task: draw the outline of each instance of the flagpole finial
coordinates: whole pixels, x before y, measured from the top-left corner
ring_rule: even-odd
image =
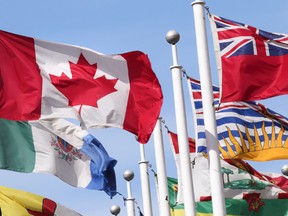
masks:
[[[166,34],[166,41],[171,44],[174,45],[180,40],[180,37],[179,33],[175,30],[169,30]]]
[[[286,176],[288,176],[288,164],[287,164],[283,166],[281,170],[282,174]]]
[[[195,4],[201,4],[205,5],[207,3],[205,1],[201,0],[196,0],[190,4],[193,6]]]
[[[134,172],[130,170],[126,170],[123,174],[123,178],[127,181],[129,182],[130,181],[134,178]]]
[[[112,215],[118,215],[119,214],[121,209],[120,208],[118,205],[113,205],[112,207],[111,205],[110,211]]]

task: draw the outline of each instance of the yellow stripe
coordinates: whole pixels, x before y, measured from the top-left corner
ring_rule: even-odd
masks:
[[[171,216],[185,216],[185,210],[183,209],[176,209],[172,210],[171,208]],[[196,216],[213,216],[213,213],[202,213],[198,212],[197,211]],[[244,216],[242,215],[236,215],[228,214],[225,216]]]
[[[42,209],[43,197],[38,195],[23,191],[10,188],[5,188],[7,187],[0,186],[0,194],[1,198],[0,203],[2,214],[2,216],[5,216],[5,214],[8,216],[15,215],[20,216],[25,215],[29,215],[26,209],[29,209],[35,211],[42,212]]]

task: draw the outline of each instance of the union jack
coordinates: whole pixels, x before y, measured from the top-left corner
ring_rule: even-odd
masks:
[[[232,56],[245,55],[273,56],[279,56],[283,55],[288,54],[288,35],[284,34],[272,33],[258,29],[252,26],[237,22],[217,16],[212,15],[212,19],[215,21],[220,46],[221,56],[228,58]]]

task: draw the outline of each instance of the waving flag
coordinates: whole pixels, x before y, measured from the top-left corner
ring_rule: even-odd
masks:
[[[221,102],[246,101],[250,101],[259,100],[288,93],[288,85],[286,81],[288,77],[288,34],[270,33],[245,24],[233,21],[217,16],[211,15],[210,18],[217,63],[220,76]]]
[[[112,197],[116,194],[116,181],[114,167],[117,161],[110,157],[100,142],[91,135],[84,131],[77,134],[76,130],[72,131],[79,136],[78,148],[74,147],[70,143],[58,136],[50,132],[42,125],[37,121],[23,122],[0,119],[0,169],[8,170],[27,173],[33,172],[38,173],[48,173],[57,176],[66,183],[76,187],[80,187],[89,189],[102,190]]]
[[[227,214],[236,215],[250,215],[262,213],[258,215],[270,215],[262,212],[266,211],[271,213],[273,205],[280,206],[287,203],[288,195],[288,190],[287,186],[288,182],[287,178],[279,174],[273,173],[260,173],[247,163],[240,159],[226,159],[221,161],[221,170],[223,178],[224,192],[227,210]],[[194,146],[190,149],[191,167],[193,176],[194,192],[197,211],[197,215],[208,213],[212,215],[211,191],[210,182],[210,176],[209,172],[208,159],[206,154],[198,153],[193,153]],[[183,196],[183,191],[181,175],[181,168],[179,165],[179,159],[176,152],[178,148],[177,135],[169,131],[170,140],[174,143],[171,143],[176,163],[178,179],[168,178],[169,198],[172,215],[184,215]],[[283,212],[278,213],[283,216],[287,213],[288,209],[283,207]]]
[[[226,207],[226,211],[227,215],[232,216],[269,216],[275,214],[275,209],[279,210],[276,215],[283,216],[287,215],[288,211],[287,205],[288,203],[287,197],[286,199],[263,199],[255,196],[253,199],[251,195],[243,199],[238,199],[226,198],[225,201]],[[178,190],[177,185],[177,179],[169,177],[168,178],[169,197],[171,212],[171,216],[185,216],[185,209],[183,204],[178,204],[176,200]],[[196,203],[196,216],[213,216],[212,201],[202,201]]]
[[[72,118],[80,120],[82,128],[109,127],[115,127],[122,128],[136,135],[140,143],[147,143],[152,133],[161,109],[163,97],[161,87],[158,80],[151,67],[149,59],[144,53],[137,51],[116,55],[105,55],[86,48],[63,44],[49,42],[10,33],[0,30],[0,118],[24,121]]]
[[[258,176],[258,177],[253,173],[247,172],[247,169],[240,168],[231,164],[224,160],[221,160],[221,170],[223,178],[224,193],[225,198],[244,199],[249,195],[257,195],[258,198],[265,199],[275,199],[288,198],[288,193],[277,186],[274,182]],[[204,157],[202,153],[197,153],[194,159],[193,178],[195,187],[195,197],[196,201],[212,200],[211,199],[210,179],[209,175],[208,158]],[[288,180],[286,177],[286,183]],[[280,174],[277,175],[280,176]]]
[[[288,119],[285,117],[267,108],[263,105],[259,103],[231,102],[223,103],[219,104],[219,87],[213,86],[214,101],[217,130],[219,143],[218,145],[222,158],[239,158],[248,160],[263,161],[278,159],[288,159]],[[200,81],[188,77],[188,86],[190,91],[193,114],[194,115],[197,152],[207,152],[202,102],[201,89]]]
[[[0,199],[1,215],[5,216],[12,215],[18,216],[31,215],[38,216],[42,215],[49,216],[79,216],[82,215],[78,213],[61,205],[61,204],[57,203],[50,199],[31,193],[24,191],[6,187],[0,185]]]

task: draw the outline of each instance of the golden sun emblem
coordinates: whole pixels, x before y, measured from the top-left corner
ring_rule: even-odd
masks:
[[[288,138],[285,139],[283,135],[285,131],[282,125],[281,128],[277,133],[273,121],[272,124],[272,129],[270,139],[267,132],[265,127],[265,123],[263,121],[261,129],[264,139],[265,140],[261,142],[259,134],[255,125],[254,126],[254,141],[249,133],[247,126],[245,129],[245,133],[247,137],[247,140],[244,139],[242,134],[237,124],[237,128],[240,139],[240,143],[233,135],[229,127],[227,127],[229,138],[223,138],[225,144],[224,147],[218,144],[219,149],[223,159],[238,159],[258,161],[265,161],[279,159],[286,159],[288,154]],[[235,150],[231,147],[234,146]]]

